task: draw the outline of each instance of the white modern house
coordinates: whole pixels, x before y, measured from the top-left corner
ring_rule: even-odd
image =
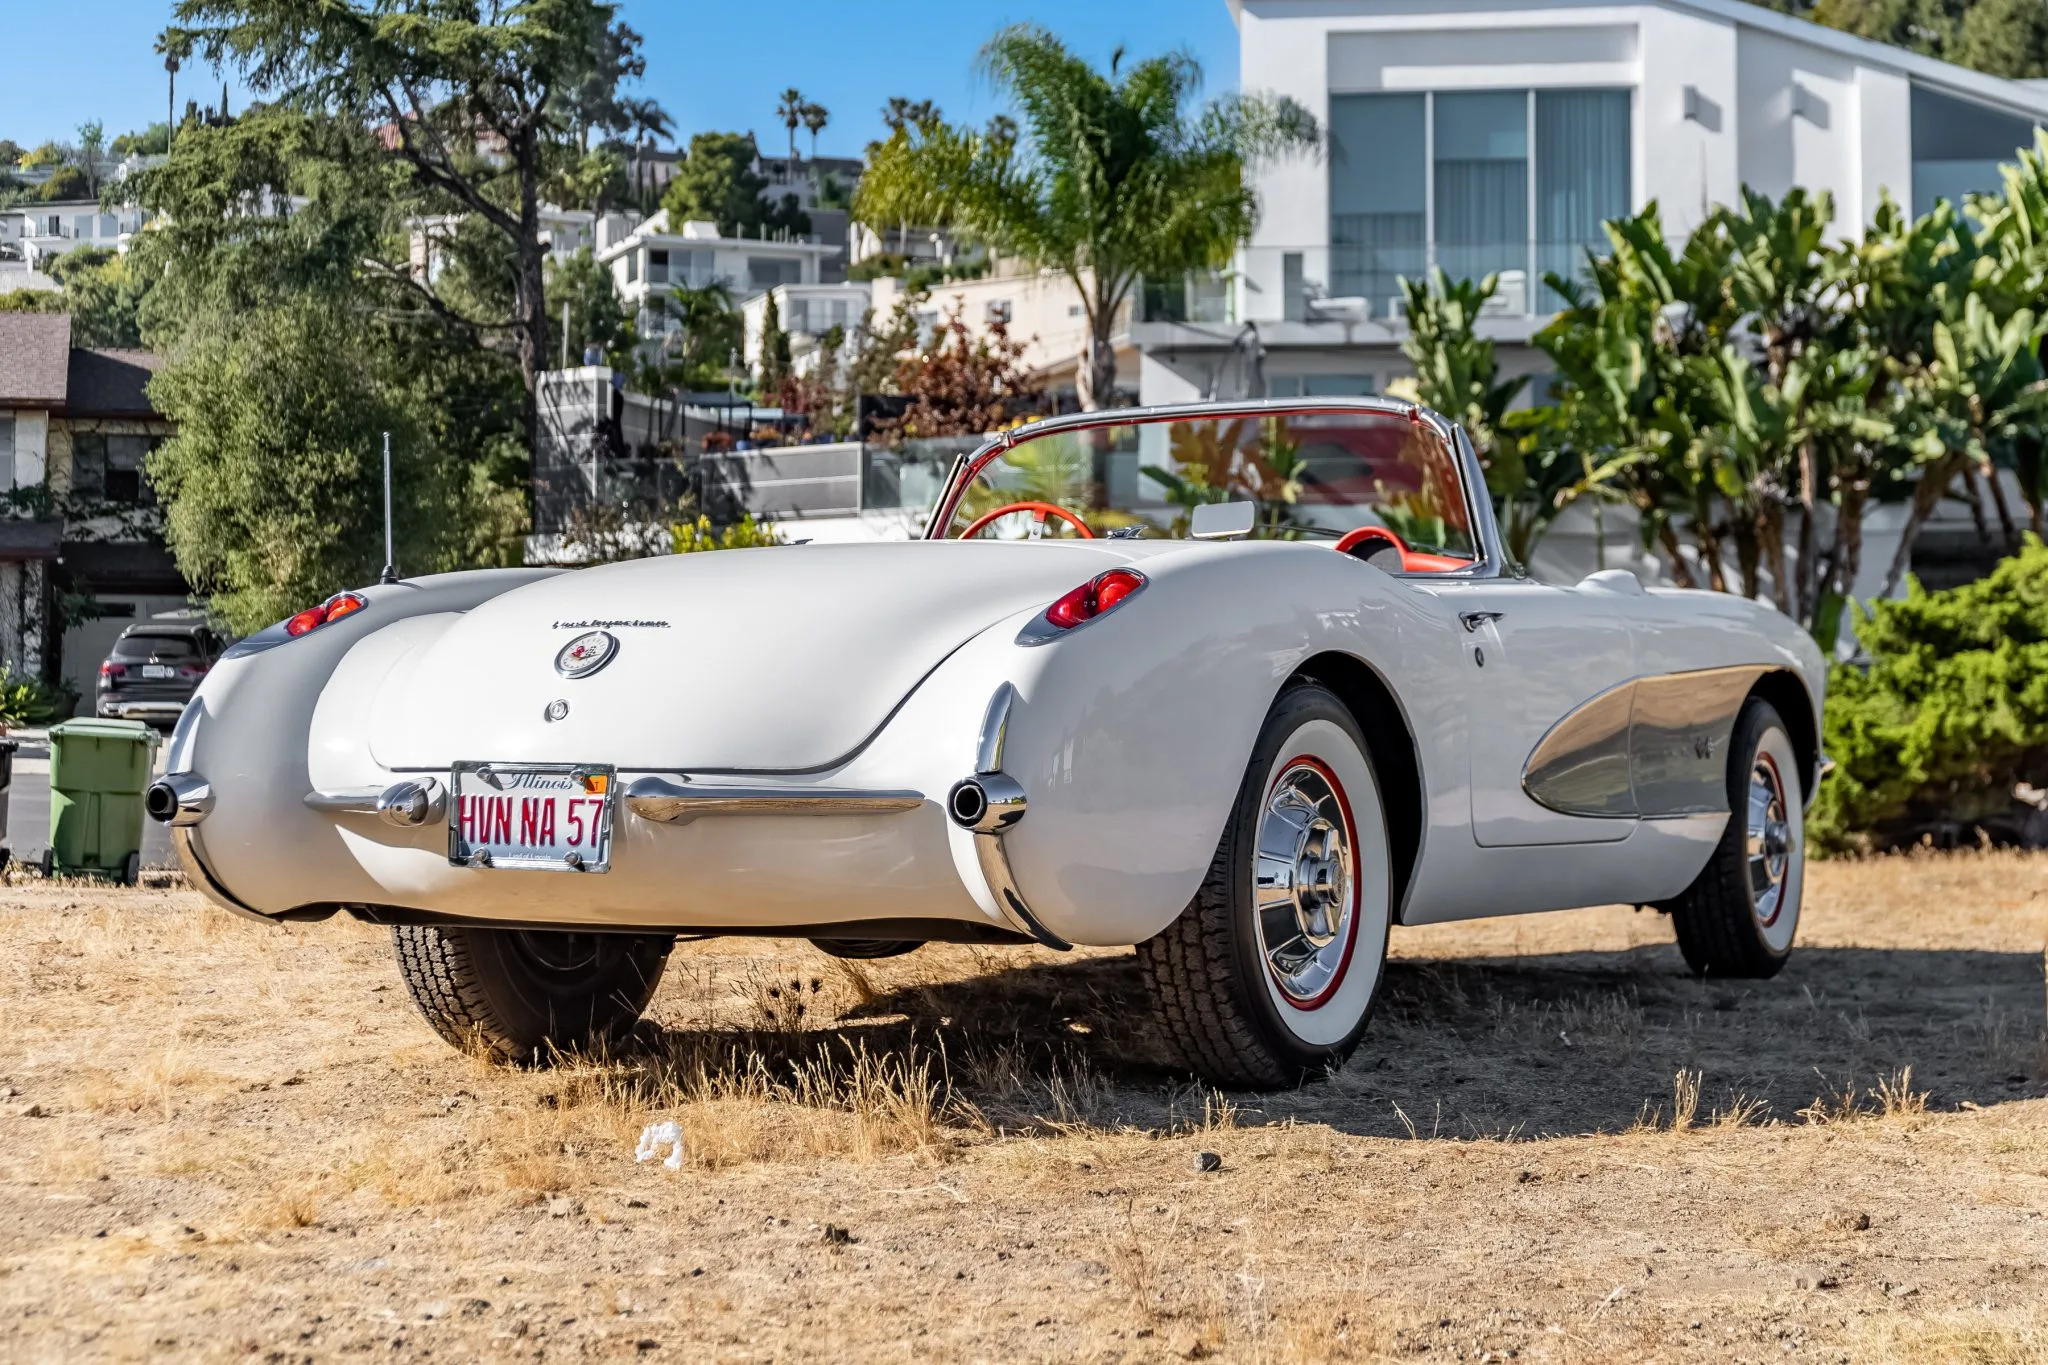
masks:
[[[145,214],[131,205],[105,211],[97,199],[28,204],[0,211],[0,242],[7,246],[0,250],[10,261],[28,267],[41,267],[56,257],[81,248],[124,250],[134,234],[142,229]]]
[[[597,224],[596,260],[610,271],[620,298],[635,315],[642,336],[655,337],[675,328],[675,318],[650,305],[656,296],[677,285],[698,288],[721,282],[737,302],[783,285],[815,285],[822,282],[825,263],[842,249],[813,239],[786,237],[724,237],[713,223],[692,221],[674,227],[665,209],[634,225],[622,215],[609,215]]]
[[[1289,96],[1313,111],[1329,134],[1326,154],[1269,165],[1257,180],[1263,215],[1226,294],[1204,311],[1151,309],[1132,334],[1144,356],[1140,388],[1145,403],[1242,394],[1261,377],[1268,394],[1372,392],[1402,373],[1398,280],[1439,267],[1454,276],[1500,275],[1492,329],[1511,371],[1540,372],[1542,358],[1525,343],[1558,304],[1542,277],[1576,270],[1587,246],[1605,247],[1601,221],[1657,202],[1669,233],[1682,236],[1714,205],[1737,202],[1743,185],[1777,197],[1796,185],[1834,194],[1837,235],[1860,231],[1887,192],[1914,210],[2000,185],[1997,169],[2048,120],[2048,87],[1997,79],[1732,0],[1227,0],[1240,32],[1240,88]]]
[[[835,326],[843,333],[842,353],[852,355],[856,332],[869,309],[873,286],[866,281],[780,285],[746,299],[741,308],[744,327],[743,361],[750,370],[759,366],[769,301],[773,299],[780,328],[789,335],[795,372],[808,374],[817,362],[821,344]]]

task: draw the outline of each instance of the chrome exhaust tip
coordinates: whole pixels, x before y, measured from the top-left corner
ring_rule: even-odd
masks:
[[[401,827],[416,827],[441,820],[446,808],[445,790],[434,778],[424,777],[399,782],[385,789],[376,797],[375,812],[387,823]]]
[[[950,789],[946,804],[949,817],[960,827],[981,834],[1000,834],[1023,818],[1027,804],[1025,793],[1015,780],[1000,772],[987,772],[973,775],[958,782]]]
[[[213,809],[214,795],[208,782],[194,772],[167,776],[154,782],[144,791],[144,811],[156,821],[176,827],[190,827],[202,821]]]

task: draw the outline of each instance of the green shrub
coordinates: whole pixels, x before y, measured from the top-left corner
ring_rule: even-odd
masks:
[[[9,727],[47,725],[69,711],[74,701],[68,690],[54,688],[33,676],[16,672],[11,662],[0,663],[0,724]]]
[[[1859,620],[1856,633],[1870,660],[1867,666],[1838,665],[1831,673],[1823,746],[1838,765],[1809,815],[1809,839],[1819,851],[1910,844],[1924,833],[1985,831],[1995,838],[2013,838],[2030,810],[2013,796],[2017,783],[2048,787],[2048,548],[2033,537],[1983,581],[1932,594],[1912,583],[1908,599],[1875,603]]]
[[[720,530],[715,528],[708,516],[700,515],[694,523],[681,523],[673,527],[673,547],[676,554],[716,550],[780,545],[784,543],[780,534],[772,524],[758,521],[749,513],[739,521]]]

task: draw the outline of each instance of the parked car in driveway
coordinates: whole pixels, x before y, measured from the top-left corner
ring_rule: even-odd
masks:
[[[152,621],[129,627],[117,640],[108,658],[100,666],[96,688],[95,714],[103,718],[130,719],[171,724],[177,720],[226,645],[212,628],[202,623]]]

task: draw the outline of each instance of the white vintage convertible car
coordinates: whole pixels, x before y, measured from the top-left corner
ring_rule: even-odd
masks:
[[[829,954],[882,957],[933,940],[1026,945],[1135,945],[1163,1040],[1194,1071],[1223,1086],[1286,1086],[1339,1064],[1360,1040],[1379,990],[1391,927],[1627,901],[1669,910],[1686,960],[1702,974],[1769,976],[1787,959],[1801,908],[1803,808],[1821,775],[1822,658],[1803,632],[1764,606],[1726,594],[1648,589],[1618,570],[1564,588],[1531,582],[1506,564],[1475,456],[1458,427],[1412,404],[1360,398],[1146,409],[1046,420],[1001,435],[952,467],[921,540],[695,553],[584,569],[461,572],[346,591],[234,646],[184,713],[148,809],[168,824],[192,880],[226,908],[265,922],[346,914],[392,927],[401,974],[438,1032],[518,1060],[620,1034],[641,1015],[678,934],[805,936]]]

